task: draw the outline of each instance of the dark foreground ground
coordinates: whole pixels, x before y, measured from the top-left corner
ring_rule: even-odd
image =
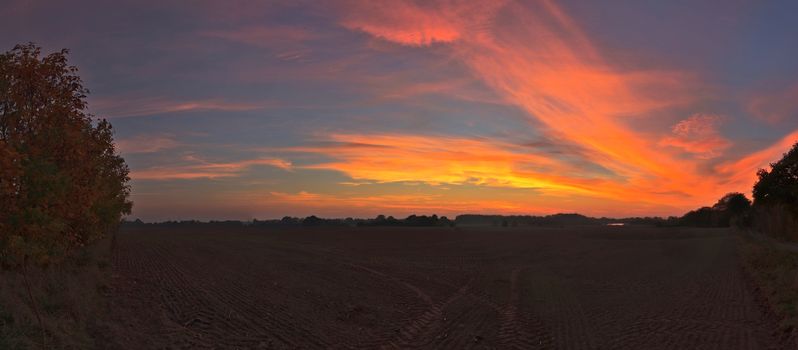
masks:
[[[544,229],[444,228],[320,228],[296,230],[256,229],[165,229],[151,228],[125,228],[119,235],[119,252],[114,262],[112,312],[117,321],[108,334],[111,348],[152,348],[320,348],[448,348],[683,349],[763,349],[778,347],[772,322],[765,315],[739,265],[734,237],[724,230],[615,227],[589,227]]]

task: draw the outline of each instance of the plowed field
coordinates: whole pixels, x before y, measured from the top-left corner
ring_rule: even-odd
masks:
[[[734,238],[726,230],[618,227],[580,227],[541,229],[503,228],[322,228],[288,229],[246,228],[230,229],[202,227],[196,229],[144,227],[123,229],[118,238],[118,252],[115,259],[112,310],[117,321],[110,334],[115,348],[141,348],[386,349],[402,348],[591,349],[764,349],[778,346],[772,322],[766,317],[740,267]]]

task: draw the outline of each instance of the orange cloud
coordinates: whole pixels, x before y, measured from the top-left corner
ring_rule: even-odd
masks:
[[[307,216],[311,213],[334,215],[345,215],[356,209],[360,212],[366,212],[372,215],[383,213],[398,215],[407,215],[415,213],[437,213],[441,215],[456,215],[466,212],[522,214],[531,212],[544,213],[553,213],[555,209],[542,207],[533,207],[528,205],[510,201],[475,199],[458,199],[446,197],[442,195],[420,194],[382,194],[365,196],[361,195],[337,195],[313,193],[301,191],[296,193],[270,192],[265,198],[269,203],[277,202],[302,208]],[[250,202],[257,206],[259,202],[257,198],[248,198]],[[261,202],[264,200],[263,196],[258,195]],[[340,213],[335,210],[345,208]]]
[[[675,205],[685,205],[695,199],[691,193],[654,186],[648,183],[637,183],[608,174],[581,160],[568,161],[567,157],[551,155],[531,145],[520,145],[481,138],[388,134],[335,134],[327,136],[321,146],[282,148],[280,152],[292,152],[322,154],[332,160],[300,167],[304,169],[321,169],[341,172],[356,181],[341,184],[348,187],[356,185],[388,183],[416,183],[429,185],[439,189],[447,189],[451,186],[473,185],[490,188],[507,188],[534,189],[536,200],[562,204],[570,198],[582,198],[593,204],[597,199],[641,207],[662,206],[663,202]],[[542,203],[538,202],[533,205],[518,202],[519,208],[542,209]],[[627,195],[631,192],[636,193],[633,199]],[[489,202],[492,198],[480,198]]]
[[[208,162],[192,156],[185,157],[185,159],[195,164],[176,166],[169,166],[165,167],[161,166],[144,169],[133,169],[131,172],[131,178],[135,180],[154,180],[195,179],[210,179],[241,176],[243,172],[251,167],[261,165],[276,167],[288,171],[293,170],[293,165],[289,162],[281,159],[269,158],[258,159],[235,162],[218,163]]]
[[[575,192],[589,191],[577,185],[551,180],[554,173],[576,173],[578,169],[545,156],[530,153],[519,146],[485,140],[456,137],[406,135],[398,134],[357,135],[353,134],[333,134],[327,139],[333,143],[322,147],[297,147],[285,150],[299,152],[320,153],[336,159],[332,162],[303,166],[312,169],[326,169],[340,171],[357,180],[373,180],[381,182],[421,182],[431,184],[469,184],[526,188],[536,188],[553,191],[566,189]],[[530,176],[534,172],[527,169],[539,169],[537,176]]]
[[[677,107],[681,112],[702,97],[703,87],[690,72],[623,65],[608,60],[578,23],[553,1],[516,2],[494,1],[466,1],[422,2],[397,0],[391,1],[348,2],[339,22],[342,26],[371,38],[368,47],[395,50],[427,50],[444,55],[441,65],[456,60],[471,73],[466,78],[408,84],[409,78],[386,76],[359,80],[381,99],[400,99],[421,94],[460,94],[467,98],[510,104],[523,111],[545,139],[557,139],[579,151],[556,155],[539,148],[483,138],[402,133],[337,133],[317,136],[321,144],[272,150],[287,153],[303,153],[324,156],[325,161],[297,167],[279,159],[257,160],[263,164],[290,170],[333,170],[349,177],[330,193],[270,191],[231,193],[232,202],[253,203],[260,208],[287,205],[307,213],[346,213],[371,211],[460,213],[467,212],[539,213],[575,210],[593,215],[676,214],[713,202],[727,191],[750,188],[756,169],[774,160],[798,137],[798,131],[768,148],[743,156],[740,160],[723,162],[732,143],[718,129],[722,118],[709,114],[695,114],[681,121],[656,121]],[[240,177],[255,161],[216,163],[196,162],[171,168],[152,168],[134,172],[134,178],[169,179]],[[272,33],[256,28],[213,34],[223,39],[255,45],[270,42],[290,47],[277,54],[280,60],[302,60],[308,52],[285,39],[311,40],[310,34],[300,32]],[[332,79],[371,57],[361,53],[317,67],[302,67],[307,77]],[[783,105],[753,101],[748,109],[765,119],[782,119],[792,111],[789,102]],[[398,183],[418,185],[419,193],[385,194]],[[494,92],[481,97],[466,89],[475,78]],[[270,79],[276,76],[298,79],[295,72],[288,72],[268,71]],[[163,103],[159,109],[180,111],[181,107]],[[188,108],[213,108],[213,103]]]
[[[521,108],[553,138],[563,139],[588,150],[589,161],[615,173],[615,179],[587,178],[523,172],[504,164],[468,167],[469,171],[477,174],[478,183],[499,183],[551,189],[567,193],[588,193],[602,197],[626,196],[635,192],[638,200],[655,202],[679,196],[685,208],[709,201],[721,191],[714,180],[700,174],[701,162],[708,154],[703,152],[696,161],[684,161],[678,151],[728,147],[718,132],[713,144],[688,143],[687,133],[680,139],[667,139],[662,145],[657,141],[666,136],[674,137],[669,129],[657,134],[640,132],[626,125],[629,118],[644,119],[663,109],[686,105],[694,100],[696,85],[690,74],[668,70],[620,69],[606,61],[575,22],[552,1],[530,3],[454,2],[424,7],[410,3],[396,1],[390,6],[357,6],[342,23],[345,27],[368,33],[379,38],[410,46],[424,46],[436,41],[423,40],[425,32],[451,33],[441,42],[449,44],[454,56],[462,61],[504,100]],[[402,169],[382,161],[380,157],[348,158],[347,162],[324,165],[362,179],[401,179],[408,176]],[[422,164],[417,167],[403,164],[433,181],[462,182],[468,175],[452,172],[460,163],[454,162],[451,168]],[[543,154],[534,158],[538,164],[559,164]],[[506,154],[501,146],[484,153]],[[563,168],[558,174],[573,174]],[[671,148],[681,140],[678,149]]]
[[[759,169],[768,168],[770,163],[778,161],[798,140],[798,130],[796,130],[776,142],[767,148],[751,153],[737,160],[723,163],[714,168],[724,179],[723,183],[729,186],[741,187],[750,189],[756,181],[756,171]]]
[[[342,21],[342,25],[350,29],[362,31],[376,37],[406,45],[419,46],[424,46],[439,42],[451,42],[459,38],[460,34],[455,25],[444,18],[427,12],[413,4],[405,2],[374,1],[361,3],[362,7],[356,9],[357,13],[352,14]],[[408,21],[414,21],[412,26],[407,25]]]
[[[693,154],[698,158],[707,159],[719,156],[721,152],[731,146],[731,142],[719,134],[717,127],[721,123],[721,119],[718,115],[695,114],[694,115],[677,123],[672,130],[674,135],[665,137],[660,141],[660,145],[669,146],[679,148],[686,152]]]
[[[382,39],[404,45],[413,46],[427,46],[437,43],[453,43],[466,37],[479,35],[482,29],[496,12],[501,8],[506,1],[462,1],[417,3],[406,1],[377,0],[365,2],[352,2],[341,23],[345,27],[354,30],[361,31]]]

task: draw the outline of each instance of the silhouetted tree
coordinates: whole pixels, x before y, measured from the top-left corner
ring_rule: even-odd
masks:
[[[716,225],[713,219],[715,214],[712,208],[708,207],[703,207],[696,210],[691,211],[687,213],[681,218],[680,223],[687,226],[707,227],[716,226]]]
[[[302,220],[302,225],[305,226],[319,226],[323,224],[324,222],[325,221],[319,218],[314,215],[311,215]]]
[[[732,215],[740,215],[745,213],[751,206],[751,202],[744,194],[737,192],[727,194],[718,201],[712,208],[716,210],[728,211]]]
[[[757,173],[758,179],[753,188],[754,203],[753,208],[753,224],[759,230],[767,233],[789,239],[798,239],[798,142],[778,161],[771,164],[771,170],[760,169]]]
[[[713,205],[712,209],[714,212],[714,226],[727,227],[733,225],[738,226],[745,225],[750,208],[751,202],[744,194],[736,192],[726,194]]]
[[[298,225],[301,219],[287,216],[284,216],[280,221],[280,223],[281,225],[290,226]]]
[[[753,189],[754,202],[760,204],[777,204],[798,205],[798,144],[796,142],[788,152],[784,154],[782,159],[775,163],[771,163],[771,170],[760,169],[757,173],[758,180]]]

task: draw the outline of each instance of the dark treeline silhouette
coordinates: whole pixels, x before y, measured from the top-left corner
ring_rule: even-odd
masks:
[[[561,213],[543,216],[521,215],[499,215],[467,214],[459,215],[452,221],[445,216],[429,215],[411,215],[403,219],[382,215],[370,219],[356,218],[321,218],[314,215],[303,218],[286,216],[281,219],[242,221],[233,220],[204,222],[195,220],[171,221],[152,223],[145,223],[138,219],[134,221],[123,221],[124,226],[131,227],[144,225],[171,226],[189,226],[194,225],[240,227],[246,226],[261,227],[382,227],[386,226],[401,227],[452,227],[456,226],[533,227],[553,227],[620,224],[629,225],[644,225],[662,227],[686,226],[691,227],[715,227],[750,226],[752,221],[751,202],[743,193],[728,193],[711,207],[704,207],[690,211],[680,217],[672,216],[666,218],[658,217],[595,218],[575,213]]]
[[[787,153],[779,161],[770,164],[770,170],[760,169],[757,173],[758,179],[753,188],[753,203],[741,193],[730,193],[721,198],[713,207],[704,207],[688,212],[678,220],[680,225],[706,227],[727,227],[731,226],[754,229],[761,232],[781,239],[798,240],[798,143],[795,143]]]
[[[500,226],[504,227],[527,226],[546,226],[569,225],[581,225],[600,224],[599,219],[587,217],[579,214],[557,214],[545,216],[513,215],[487,215],[466,214],[457,216],[455,220],[458,225],[469,226]]]
[[[679,224],[684,226],[707,227],[716,227],[747,226],[750,222],[750,212],[751,202],[743,193],[729,193],[723,197],[715,204],[711,207],[704,207],[691,211],[687,213],[679,219]]]
[[[357,223],[358,226],[396,226],[419,227],[444,226],[454,226],[454,222],[444,216],[440,217],[434,214],[430,216],[420,215],[421,216],[411,215],[404,219],[396,219],[391,216],[385,217],[384,215],[380,215],[373,219],[363,220]]]
[[[124,221],[122,225],[129,227],[144,226],[148,225],[170,227],[200,225],[206,226],[249,227],[419,227],[489,226],[506,227],[538,226],[543,227],[553,227],[587,225],[604,225],[618,223],[633,225],[673,226],[679,225],[679,219],[675,217],[666,218],[654,217],[634,217],[618,219],[604,217],[600,218],[589,217],[579,214],[570,213],[542,216],[518,215],[489,215],[469,214],[459,215],[453,221],[445,216],[429,215],[411,215],[402,219],[398,219],[391,216],[379,215],[374,218],[322,218],[315,216],[310,216],[303,218],[285,216],[281,219],[265,220],[239,221],[233,220],[204,222],[195,220],[169,221],[150,223],[145,223],[138,219],[131,221]]]
[[[427,216],[423,215],[411,215],[403,219],[397,219],[391,216],[380,215],[372,219],[354,218],[322,218],[312,215],[304,218],[286,216],[281,219],[267,220],[238,221],[234,220],[218,221],[210,221],[206,222],[195,220],[168,221],[153,223],[145,223],[138,219],[131,221],[123,221],[122,225],[126,227],[133,227],[142,226],[181,227],[201,225],[208,226],[241,227],[245,226],[252,227],[354,227],[381,226],[410,227],[447,227],[454,226],[455,222],[444,216],[440,217],[436,215]]]

